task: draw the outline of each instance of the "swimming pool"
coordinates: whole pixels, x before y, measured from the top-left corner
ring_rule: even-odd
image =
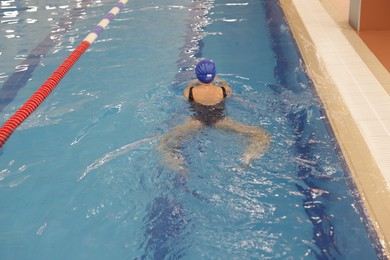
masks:
[[[233,258],[306,258],[310,259],[345,258],[371,259],[382,256],[373,230],[367,231],[356,193],[311,83],[304,71],[304,67],[278,5],[273,1],[188,1],[170,0],[158,5],[153,1],[144,0],[131,2],[68,74],[52,94],[14,134],[1,152],[0,169],[1,218],[0,257],[6,259],[33,258],[114,258],[182,258],[186,259]],[[272,135],[271,147],[261,158],[243,171],[238,171],[245,137],[211,128],[204,129],[184,141],[182,148],[190,172],[187,180],[181,180],[175,172],[166,167],[156,146],[162,135],[191,116],[186,102],[180,95],[187,82],[194,77],[191,69],[200,57],[213,58],[221,76],[233,86],[235,94],[227,101],[228,116],[244,123],[261,126]],[[68,17],[76,3],[86,5],[69,29],[33,70],[31,79],[3,109],[2,121],[16,110],[54,70],[115,2],[85,1],[72,2],[72,6],[60,8],[61,3],[52,1],[51,10],[37,4],[37,11],[56,10],[58,16]],[[14,53],[27,53],[36,46],[33,42],[29,45],[28,29],[21,27],[23,46]],[[16,63],[11,48],[2,54],[10,60],[9,66],[2,65],[2,73],[8,75]],[[46,38],[44,25],[38,32]],[[8,38],[10,46],[15,38]],[[23,6],[18,6],[24,16]]]

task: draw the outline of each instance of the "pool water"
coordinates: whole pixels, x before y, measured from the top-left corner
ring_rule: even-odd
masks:
[[[15,132],[0,152],[0,231],[0,259],[7,259],[226,259],[304,259],[373,259],[383,257],[377,238],[367,218],[316,94],[277,1],[269,0],[220,0],[210,1],[168,0],[160,2],[148,0],[132,0],[81,58],[45,102]],[[10,32],[17,32],[21,37],[3,37],[1,56],[10,62],[1,65],[3,87],[21,58],[29,59],[28,55],[50,32],[49,27],[72,18],[71,26],[54,41],[43,42],[52,44],[33,69],[28,69],[29,80],[20,85],[14,98],[5,101],[1,117],[3,122],[37,89],[116,2],[112,1],[72,1],[68,6],[58,1],[42,4],[38,0],[17,5],[19,21],[5,24]],[[193,69],[198,58],[211,58],[216,62],[219,75],[232,85],[234,93],[226,102],[228,116],[243,123],[262,127],[271,134],[271,148],[260,158],[242,171],[240,159],[246,143],[246,136],[213,128],[205,128],[184,139],[181,148],[188,171],[186,180],[166,165],[157,146],[162,137],[176,126],[184,123],[191,113],[181,94],[187,83],[194,78]],[[29,30],[38,23],[27,24],[27,19],[35,19],[40,22],[34,34]],[[49,9],[54,18],[48,22],[42,18]]]

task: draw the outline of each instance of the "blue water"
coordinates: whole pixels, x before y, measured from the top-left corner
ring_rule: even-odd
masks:
[[[377,239],[365,215],[349,174],[315,92],[277,2],[269,0],[231,1],[197,1],[169,0],[165,1],[133,0],[125,8],[82,57],[50,96],[11,137],[0,153],[0,259],[275,259],[373,259],[382,257]],[[262,127],[272,135],[271,147],[263,156],[243,171],[239,170],[241,157],[246,141],[245,136],[210,128],[203,129],[183,141],[182,150],[189,172],[186,181],[167,166],[156,147],[162,136],[191,115],[188,105],[181,95],[186,83],[194,77],[192,68],[200,57],[211,58],[216,62],[219,75],[233,86],[234,93],[226,102],[228,115],[237,121]],[[37,11],[29,13],[23,4],[18,3],[20,21],[6,24],[8,30],[20,31],[21,37],[9,37],[1,42],[1,55],[10,62],[1,66],[3,86],[12,75],[21,53],[26,57],[42,41],[30,40],[50,33],[49,26],[73,13],[74,21],[33,68],[28,70],[29,80],[19,86],[14,98],[6,101],[1,116],[2,123],[36,90],[116,2],[74,1],[66,8],[56,1],[44,4],[55,8],[52,21],[38,20],[45,24],[33,35],[25,21],[48,11],[39,1],[28,1],[25,6],[37,6]],[[83,3],[87,6],[80,13],[74,7]]]

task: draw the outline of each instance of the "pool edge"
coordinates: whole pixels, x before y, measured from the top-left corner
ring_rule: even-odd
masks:
[[[366,210],[380,239],[386,255],[390,257],[390,223],[386,220],[390,214],[390,192],[385,178],[370,150],[357,124],[354,120],[340,93],[339,87],[334,82],[333,77],[325,66],[315,47],[314,43],[307,28],[300,16],[296,6],[292,0],[280,0],[281,5],[303,58],[307,66],[308,72],[313,81],[318,94],[323,104],[334,133],[360,195]]]

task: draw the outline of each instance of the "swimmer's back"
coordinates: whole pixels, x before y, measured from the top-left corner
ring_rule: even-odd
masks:
[[[189,84],[189,86],[185,89],[183,95],[188,101],[190,97],[190,90],[192,87],[192,97],[194,101],[200,104],[208,106],[212,106],[217,104],[221,102],[224,98],[232,93],[230,86],[225,82],[220,82],[220,85],[217,86],[212,83],[208,84],[200,83],[196,81]],[[221,87],[222,85],[225,90],[224,92]]]

